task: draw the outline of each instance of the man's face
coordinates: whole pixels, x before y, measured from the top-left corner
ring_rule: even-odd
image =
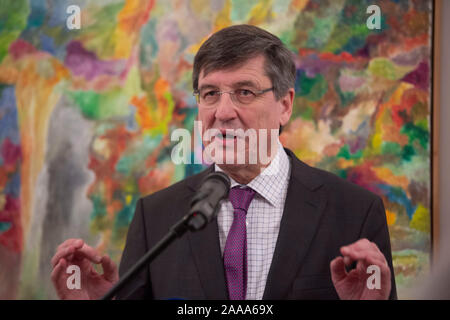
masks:
[[[233,164],[240,163],[237,159],[237,155],[243,151],[238,147],[238,140],[245,141],[246,165],[249,160],[249,152],[257,152],[260,147],[262,141],[266,141],[268,153],[278,137],[278,132],[280,125],[285,125],[289,119],[292,111],[292,105],[294,90],[290,88],[286,96],[277,101],[272,90],[257,95],[250,104],[240,103],[237,98],[227,93],[220,95],[218,101],[212,105],[205,106],[204,101],[200,96],[198,117],[202,125],[202,135],[205,148],[213,143],[215,147],[223,148],[223,159],[213,158],[217,164],[230,163],[230,156]],[[205,76],[202,70],[200,74],[198,86],[200,93],[214,94],[214,92],[239,92],[244,96],[248,94],[248,90],[254,93],[273,87],[271,81],[264,71],[264,56],[260,55],[247,61],[243,64],[231,69],[212,71]],[[256,133],[258,143],[251,142],[249,136],[245,137],[238,133],[225,136],[227,129],[240,130],[248,133],[250,128]],[[207,131],[212,132],[216,131],[222,133],[212,137],[205,134]],[[262,134],[265,129],[267,136]]]

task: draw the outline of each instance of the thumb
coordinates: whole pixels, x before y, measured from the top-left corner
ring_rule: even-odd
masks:
[[[104,275],[105,279],[113,283],[117,282],[118,280],[118,274],[117,267],[113,261],[111,260],[109,256],[106,255],[101,258],[101,262],[104,273]]]
[[[331,261],[330,265],[331,275],[333,283],[335,283],[340,281],[346,278],[347,274],[345,267],[344,258],[340,256]]]
[[[57,294],[60,299],[65,299],[66,297],[67,290],[68,290],[66,281],[68,277],[66,273],[67,264],[64,258],[62,258],[58,263],[53,270],[51,274],[51,278],[52,282]]]

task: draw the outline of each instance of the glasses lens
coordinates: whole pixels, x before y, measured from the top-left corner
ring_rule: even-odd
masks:
[[[238,101],[242,104],[249,104],[253,102],[256,96],[254,92],[250,90],[246,89],[237,89],[234,93]]]
[[[200,103],[204,105],[212,105],[216,103],[219,100],[220,94],[218,91],[210,90],[203,90],[205,91],[200,91]]]

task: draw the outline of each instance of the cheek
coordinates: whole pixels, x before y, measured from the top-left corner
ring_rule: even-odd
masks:
[[[199,132],[201,135],[203,144],[206,146],[210,143],[210,141],[206,139],[206,134],[205,132],[209,129],[213,127],[214,121],[214,112],[208,111],[209,110],[200,111],[198,112],[197,121],[198,121],[197,128],[199,124],[201,127],[201,132]]]
[[[267,111],[268,118],[267,119],[267,121],[268,127],[276,129],[279,128],[282,116],[280,112],[280,109],[278,104],[274,105]]]
[[[278,126],[279,120],[279,116],[276,111],[276,110],[269,108],[261,110],[257,112],[255,112],[246,116],[247,121],[246,124],[250,127],[262,129],[266,129],[275,128]]]
[[[199,120],[202,124],[203,130],[207,129],[207,128],[211,127],[214,120],[214,112],[208,111],[209,110],[198,111],[198,122]]]

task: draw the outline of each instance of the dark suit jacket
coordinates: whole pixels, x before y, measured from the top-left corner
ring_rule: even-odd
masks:
[[[331,280],[330,269],[330,261],[340,254],[339,249],[364,237],[376,243],[385,256],[391,269],[392,281],[391,299],[396,299],[396,288],[392,263],[390,242],[384,207],[381,199],[376,195],[354,184],[348,182],[328,172],[311,167],[301,162],[290,150],[285,149],[291,160],[291,172],[284,210],[272,263],[269,271],[263,299],[339,299]],[[173,243],[127,286],[118,293],[116,299],[228,299],[225,275],[219,241],[217,220],[215,220],[203,230],[193,233],[189,232]],[[148,250],[168,232],[170,227],[180,220],[189,210],[190,201],[203,178],[214,170],[212,166],[203,172],[185,179],[165,189],[139,200],[133,220],[128,231],[126,246],[122,258],[119,271],[121,276]]]

